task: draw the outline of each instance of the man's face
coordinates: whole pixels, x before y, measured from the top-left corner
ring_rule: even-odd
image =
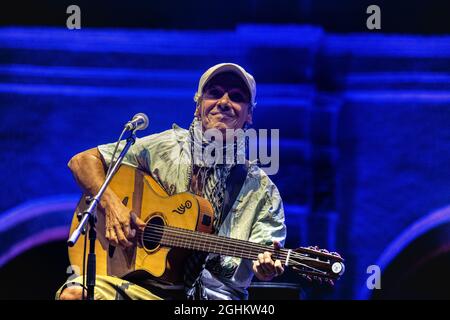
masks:
[[[202,122],[203,130],[215,128],[221,131],[224,135],[227,129],[241,129],[246,122],[252,124],[252,116],[250,108],[250,93],[242,78],[232,72],[224,72],[215,76],[208,81],[204,88],[200,104],[196,111],[196,116],[200,116]]]

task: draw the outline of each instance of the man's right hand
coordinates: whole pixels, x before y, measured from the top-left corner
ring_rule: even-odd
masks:
[[[117,246],[123,247],[123,248],[132,246],[134,244],[130,240],[136,236],[136,230],[143,230],[146,224],[140,219],[136,215],[136,214],[122,204],[123,203],[118,202],[115,206],[109,206],[105,209],[106,231],[105,237],[112,245]]]

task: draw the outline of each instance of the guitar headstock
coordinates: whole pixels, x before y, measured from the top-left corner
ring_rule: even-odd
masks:
[[[313,277],[317,277],[324,280],[338,280],[345,270],[344,259],[336,253],[331,253],[326,250],[310,247],[301,247],[291,251],[287,265],[289,267],[294,271],[302,275]]]

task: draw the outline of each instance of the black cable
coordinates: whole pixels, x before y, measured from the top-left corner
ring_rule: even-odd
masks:
[[[86,289],[85,282],[85,272],[86,260],[87,236],[88,228],[86,225],[86,231],[84,237],[84,241],[83,258],[83,271],[82,275],[83,279],[82,286],[83,287],[82,292],[82,300],[86,299],[85,298],[85,293]]]

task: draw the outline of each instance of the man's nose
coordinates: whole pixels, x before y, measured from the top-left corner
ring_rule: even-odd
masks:
[[[219,101],[219,107],[226,109],[230,108],[231,106],[231,101],[229,97],[227,92],[225,92],[225,93]]]

